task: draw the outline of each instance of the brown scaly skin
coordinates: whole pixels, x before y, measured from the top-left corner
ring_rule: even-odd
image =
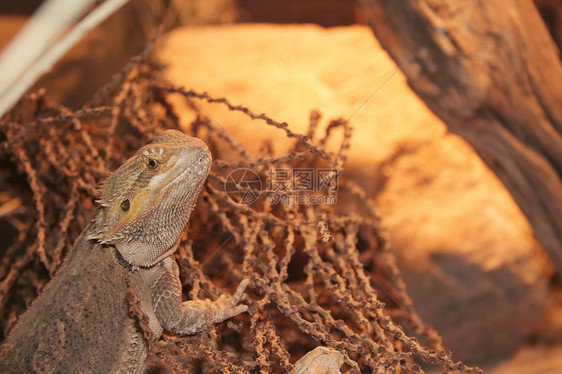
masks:
[[[207,147],[201,140],[187,136],[176,130],[167,130],[156,138],[154,142],[142,148],[111,175],[102,188],[99,209],[91,223],[80,236],[55,277],[19,320],[0,349],[0,373],[26,373],[30,372],[53,373],[142,373],[148,348],[136,321],[129,316],[126,298],[127,284],[131,286],[141,301],[141,309],[149,318],[149,327],[158,338],[164,329],[181,334],[195,333],[247,310],[246,305],[237,305],[248,282],[243,280],[233,298],[225,295],[213,302],[208,300],[196,300],[181,302],[181,287],[177,265],[172,255],[210,169],[211,156]]]

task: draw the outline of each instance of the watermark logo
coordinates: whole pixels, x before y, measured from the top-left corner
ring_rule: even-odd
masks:
[[[238,203],[248,205],[254,203],[259,197],[262,190],[262,184],[261,179],[257,173],[250,169],[244,168],[240,168],[233,171],[227,176],[224,188],[225,188],[225,192],[230,199]]]
[[[330,168],[270,168],[266,174],[267,178],[266,182],[267,202],[272,205],[279,204],[299,204],[304,205],[309,204],[313,205],[326,204],[332,205],[337,203],[336,192],[338,188],[338,174],[336,169]],[[246,204],[253,204],[264,191],[262,181],[259,175],[250,169],[242,168],[234,170],[228,176],[225,183],[225,191],[228,197],[237,203]]]

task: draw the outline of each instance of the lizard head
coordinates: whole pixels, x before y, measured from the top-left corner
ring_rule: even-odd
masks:
[[[175,251],[183,230],[209,172],[212,158],[209,149],[203,141],[174,130],[167,130],[161,134],[151,143],[143,147],[112,174],[102,186],[101,191],[100,207],[88,235],[88,239],[115,246],[125,260],[133,266],[142,267],[151,267]]]

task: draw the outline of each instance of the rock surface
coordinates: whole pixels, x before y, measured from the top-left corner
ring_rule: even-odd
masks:
[[[531,346],[525,347],[515,353],[515,354],[510,360],[492,365],[486,369],[486,374],[554,374],[562,372],[562,346],[542,346]]]
[[[445,127],[408,88],[404,78],[376,41],[368,28],[359,26],[325,29],[314,26],[233,25],[229,26],[179,29],[168,35],[159,49],[158,58],[166,64],[169,74],[184,87],[207,92],[216,97],[227,97],[232,103],[247,106],[257,113],[265,113],[276,120],[288,122],[293,130],[302,132],[306,130],[310,109],[317,109],[328,119],[336,117],[349,118],[356,129],[344,177],[353,179],[375,197],[414,300],[422,316],[439,330],[455,358],[470,364],[477,364],[512,352],[525,341],[534,330],[545,308],[548,292],[549,266],[527,222],[505,189],[467,144],[455,135],[447,134]],[[276,129],[249,122],[246,117],[228,112],[217,104],[200,103],[211,116],[254,155],[258,155],[262,139],[272,139],[276,150],[281,151],[288,145],[274,141],[285,137]]]
[[[472,364],[478,364],[492,358],[508,354],[520,346],[527,336],[534,331],[544,311],[547,295],[547,283],[546,260],[521,213],[493,175],[460,139],[445,136],[418,144],[408,144],[398,157],[383,167],[388,179],[378,198],[381,216],[387,227],[412,297],[421,316],[437,328],[457,358]]]

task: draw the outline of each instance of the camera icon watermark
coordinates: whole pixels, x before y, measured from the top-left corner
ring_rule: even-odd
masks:
[[[269,205],[284,204],[316,205],[325,204],[332,205],[337,203],[338,177],[337,169],[331,168],[271,168],[267,171],[264,184],[259,174],[249,168],[240,168],[233,171],[227,176],[224,187],[226,195],[235,202],[243,204],[251,204],[257,201],[262,194],[267,194],[266,200]]]
[[[259,197],[262,191],[262,184],[261,179],[257,173],[250,169],[244,168],[240,168],[231,172],[227,177],[224,186],[225,193],[230,199],[238,203],[248,205],[254,203]]]

